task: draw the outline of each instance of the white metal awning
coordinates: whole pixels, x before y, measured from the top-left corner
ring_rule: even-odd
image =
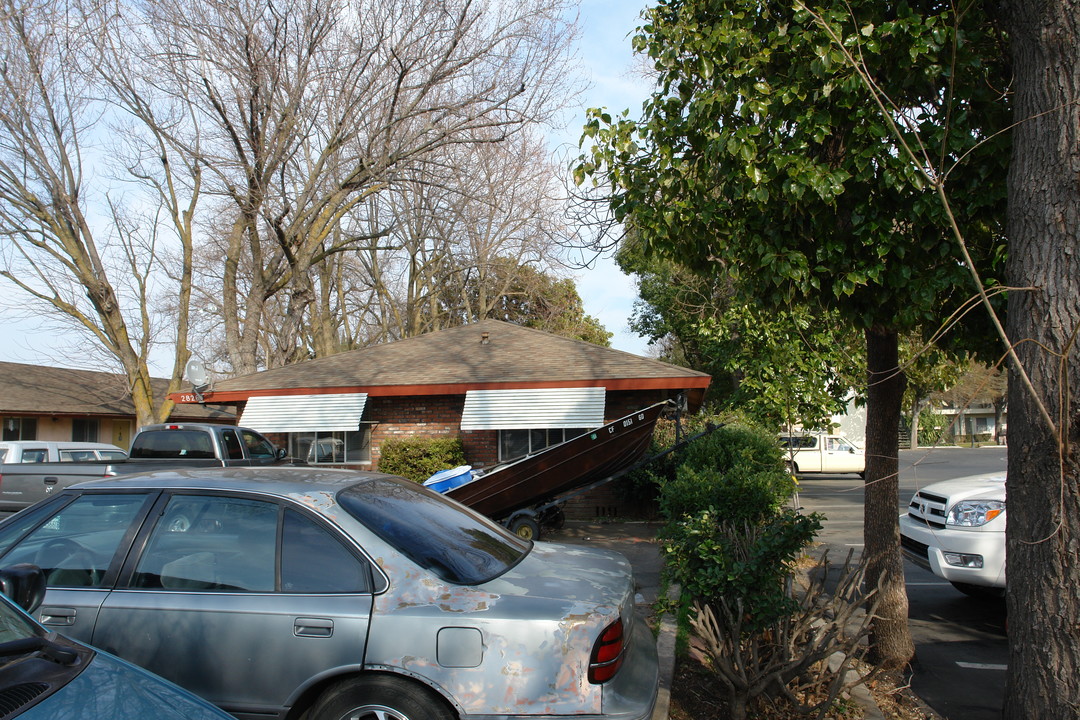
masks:
[[[239,421],[240,425],[264,432],[357,431],[365,407],[367,393],[349,393],[345,394],[292,395],[249,397]]]
[[[605,388],[601,387],[575,388],[480,390],[467,391],[461,425],[461,430],[557,429],[562,428],[594,428],[604,425]]]

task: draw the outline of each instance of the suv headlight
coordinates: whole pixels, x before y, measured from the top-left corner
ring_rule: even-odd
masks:
[[[946,525],[965,527],[979,527],[984,525],[1005,512],[1005,502],[994,500],[965,500],[957,503],[951,508],[946,519]]]

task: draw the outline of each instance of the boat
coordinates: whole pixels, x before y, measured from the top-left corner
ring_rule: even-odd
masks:
[[[673,405],[672,401],[663,401],[620,418],[601,427],[473,477],[470,481],[445,491],[445,495],[506,525],[513,531],[525,537],[539,532],[539,524],[534,518],[547,506],[563,501],[569,492],[614,479],[630,469],[644,456],[649,448],[655,425],[664,409]]]

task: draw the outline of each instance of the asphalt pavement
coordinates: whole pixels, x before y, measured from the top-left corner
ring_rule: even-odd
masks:
[[[1008,656],[1004,600],[970,599],[930,572],[905,561],[905,573],[909,604],[909,624],[916,647],[916,659],[911,680],[911,689],[937,713],[948,720],[998,720],[1003,705]],[[827,517],[818,539],[834,561],[842,559],[851,548],[858,554],[862,548],[863,480],[856,475],[801,475],[800,480],[800,502],[806,512],[820,512]],[[937,481],[1005,470],[1007,459],[1007,447],[939,448],[900,452],[900,495],[897,513],[904,513],[912,495],[920,488]]]

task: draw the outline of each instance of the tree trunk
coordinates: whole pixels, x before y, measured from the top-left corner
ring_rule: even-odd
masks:
[[[914,450],[918,448],[919,439],[920,419],[922,403],[921,398],[917,397],[913,401],[910,428],[910,448]]]
[[[870,639],[872,660],[886,670],[898,670],[908,664],[914,655],[914,647],[907,621],[908,605],[900,545],[899,529],[898,434],[906,379],[899,366],[898,332],[874,327],[866,331],[868,381],[867,402],[865,493],[864,510],[864,555],[867,559],[866,581],[868,588],[878,587],[877,619],[873,622]]]
[[[1009,285],[1034,289],[1009,292],[1008,335],[1034,388],[1034,395],[1025,388],[1016,372],[1010,372],[1008,445],[1008,604],[1010,660],[1004,718],[1075,718],[1080,710],[1080,399],[1070,389],[1080,387],[1080,351],[1077,346],[1080,323],[1080,127],[1080,2],[1061,0],[1007,2],[1006,24],[1012,45],[1016,117],[1008,191]],[[1035,401],[1040,400],[1050,418],[1049,422]]]

